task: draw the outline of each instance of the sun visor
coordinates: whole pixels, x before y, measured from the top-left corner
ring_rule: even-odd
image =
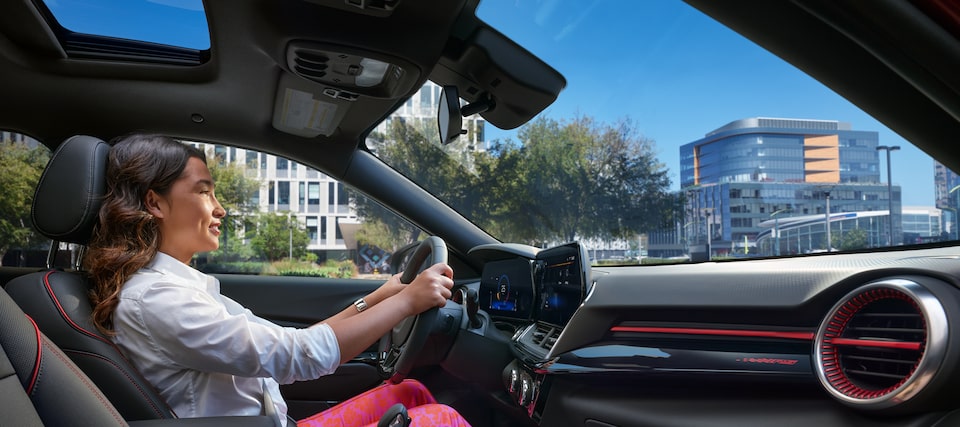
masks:
[[[502,129],[513,129],[527,122],[555,101],[567,82],[560,73],[531,53],[500,33],[480,22],[475,29],[465,41],[451,40],[443,56],[430,75],[430,80],[440,85],[453,85],[458,86],[460,97],[471,102],[491,96],[496,107],[480,114],[486,121]]]

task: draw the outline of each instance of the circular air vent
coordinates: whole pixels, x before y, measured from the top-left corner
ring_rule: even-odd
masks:
[[[946,314],[938,299],[921,285],[909,280],[891,279],[865,285],[842,298],[829,313],[818,330],[814,349],[818,375],[823,384],[834,396],[847,403],[872,409],[882,409],[892,407],[907,401],[921,391],[930,381],[943,358],[946,345]]]

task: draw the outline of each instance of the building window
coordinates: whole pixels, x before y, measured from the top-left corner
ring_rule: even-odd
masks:
[[[224,165],[228,162],[227,155],[227,147],[219,145],[214,145],[214,153],[215,161],[220,165]]]
[[[318,233],[318,221],[317,217],[311,216],[306,218],[306,223],[307,231],[311,243],[317,243]]]
[[[320,217],[319,221],[320,225],[320,244],[324,244],[327,238],[327,218],[325,217]]]
[[[306,204],[305,201],[306,201],[305,182],[298,182],[298,204],[301,212],[303,210]]]
[[[278,184],[278,199],[277,201],[278,205],[290,205],[290,182],[286,181],[279,181]]]
[[[308,182],[308,204],[314,206],[318,206],[320,197],[320,182]]]
[[[335,202],[336,198],[336,184],[331,181],[328,185],[328,207],[329,207],[328,211],[334,211],[333,207],[337,203]]]

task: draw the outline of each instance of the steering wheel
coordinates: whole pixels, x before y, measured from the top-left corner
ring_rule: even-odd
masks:
[[[395,326],[391,331],[380,340],[380,358],[379,363],[381,372],[388,376],[391,383],[398,383],[403,380],[412,369],[417,356],[420,352],[439,318],[439,309],[435,307],[416,315],[408,317]],[[448,254],[446,244],[440,237],[430,236],[420,243],[405,265],[400,279],[401,283],[408,284],[422,271],[437,263],[447,263]]]

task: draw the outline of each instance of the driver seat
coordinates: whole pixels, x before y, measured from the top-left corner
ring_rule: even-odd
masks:
[[[80,268],[84,247],[90,242],[106,186],[106,166],[110,145],[98,138],[87,136],[73,136],[64,141],[53,153],[37,185],[31,213],[32,222],[39,232],[52,240],[47,270],[28,274],[10,280],[0,293],[0,342],[6,351],[7,315],[6,305],[18,307],[32,319],[29,331],[40,337],[40,332],[56,345],[43,341],[45,347],[54,348],[49,353],[61,356],[66,353],[70,360],[62,359],[80,376],[108,410],[106,416],[117,419],[119,425],[125,425],[125,421],[173,419],[178,417],[157,391],[130,363],[112,341],[100,333],[92,321],[92,306],[89,301],[90,283],[87,274]],[[256,426],[273,425],[276,417],[268,413],[261,416],[229,417],[215,417],[175,420],[191,425],[243,425]],[[53,268],[61,248],[71,244],[80,246],[80,251],[67,268]],[[89,396],[73,396],[65,387],[57,397],[63,400],[76,399],[79,407],[89,406]],[[384,426],[405,425],[393,423],[404,407],[392,408],[381,420]],[[3,355],[0,351],[0,393],[7,389],[5,379],[7,375]],[[4,409],[0,413],[0,425],[5,425],[3,415],[8,409],[4,400]],[[75,420],[68,422],[55,422],[47,425],[76,425]],[[86,425],[111,425],[111,423],[94,421]]]
[[[4,289],[48,337],[98,386],[126,420],[168,419],[177,417],[160,395],[125,358],[111,340],[99,333],[91,319],[92,308],[88,298],[90,287],[87,275],[79,269],[83,246],[90,240],[105,190],[106,163],[110,145],[99,139],[88,136],[73,136],[62,143],[53,154],[38,183],[31,214],[33,224],[40,233],[53,240],[47,270],[21,276],[10,281]],[[52,268],[61,247],[81,245],[81,254],[66,268]]]

